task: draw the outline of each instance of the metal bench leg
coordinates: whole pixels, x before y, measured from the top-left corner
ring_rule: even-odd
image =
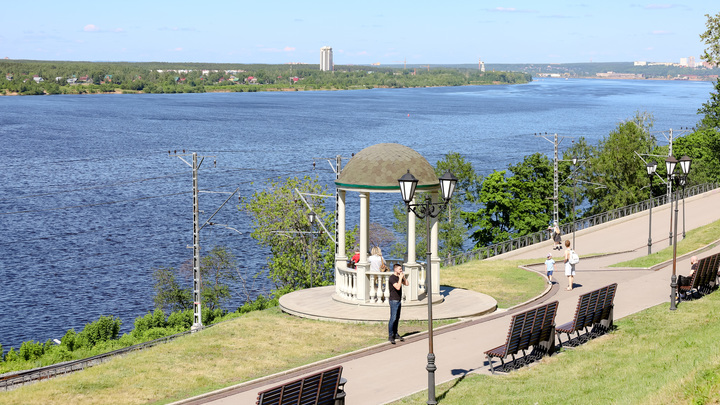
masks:
[[[494,367],[491,356],[489,355],[487,355],[487,359],[491,370],[491,374],[494,374],[495,372]]]

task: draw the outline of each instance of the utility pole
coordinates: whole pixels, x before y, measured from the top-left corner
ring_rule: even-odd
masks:
[[[221,208],[238,192],[239,188],[232,192],[222,205],[214,212],[201,227],[200,222],[199,195],[200,191],[199,188],[198,173],[205,157],[213,157],[211,156],[204,156],[198,163],[198,157],[196,152],[191,153],[191,163],[184,159],[183,156],[187,156],[183,150],[183,155],[174,154],[192,169],[193,199],[193,266],[193,286],[192,290],[193,306],[193,324],[190,331],[196,331],[203,328],[202,319],[201,302],[202,280],[200,268],[200,231],[204,226],[208,224]],[[168,155],[172,155],[169,150]]]
[[[566,137],[559,137],[557,133],[554,134],[553,141],[548,136],[546,131],[544,135],[540,133],[535,133],[535,136],[541,137],[549,142],[553,144],[554,148],[553,171],[553,199],[554,203],[553,216],[553,222],[557,222],[559,225],[559,166],[558,168],[559,160],[559,143]]]

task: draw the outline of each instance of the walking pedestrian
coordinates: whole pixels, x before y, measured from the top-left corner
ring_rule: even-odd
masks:
[[[566,246],[564,257],[565,270],[565,274],[568,278],[568,287],[565,289],[569,291],[573,290],[574,283],[575,269],[575,265],[570,263],[570,256],[572,255],[573,251],[570,246],[571,245],[570,240],[565,240],[565,248]]]
[[[548,284],[551,285],[553,284],[552,279],[554,268],[555,261],[552,257],[552,253],[548,253],[547,258],[545,262],[546,268],[546,276]]]

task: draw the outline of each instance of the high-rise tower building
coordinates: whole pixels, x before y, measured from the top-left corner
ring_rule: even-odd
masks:
[[[320,63],[320,71],[333,71],[334,69],[332,48],[327,46],[321,48]]]

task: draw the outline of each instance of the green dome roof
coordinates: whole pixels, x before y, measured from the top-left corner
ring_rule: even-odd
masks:
[[[427,160],[417,152],[412,149],[402,145],[393,143],[384,143],[367,147],[355,155],[342,170],[338,179],[335,183],[339,189],[382,192],[390,192],[399,191],[398,179],[409,171],[418,179],[417,191],[424,191],[439,189],[439,182],[434,170]]]

